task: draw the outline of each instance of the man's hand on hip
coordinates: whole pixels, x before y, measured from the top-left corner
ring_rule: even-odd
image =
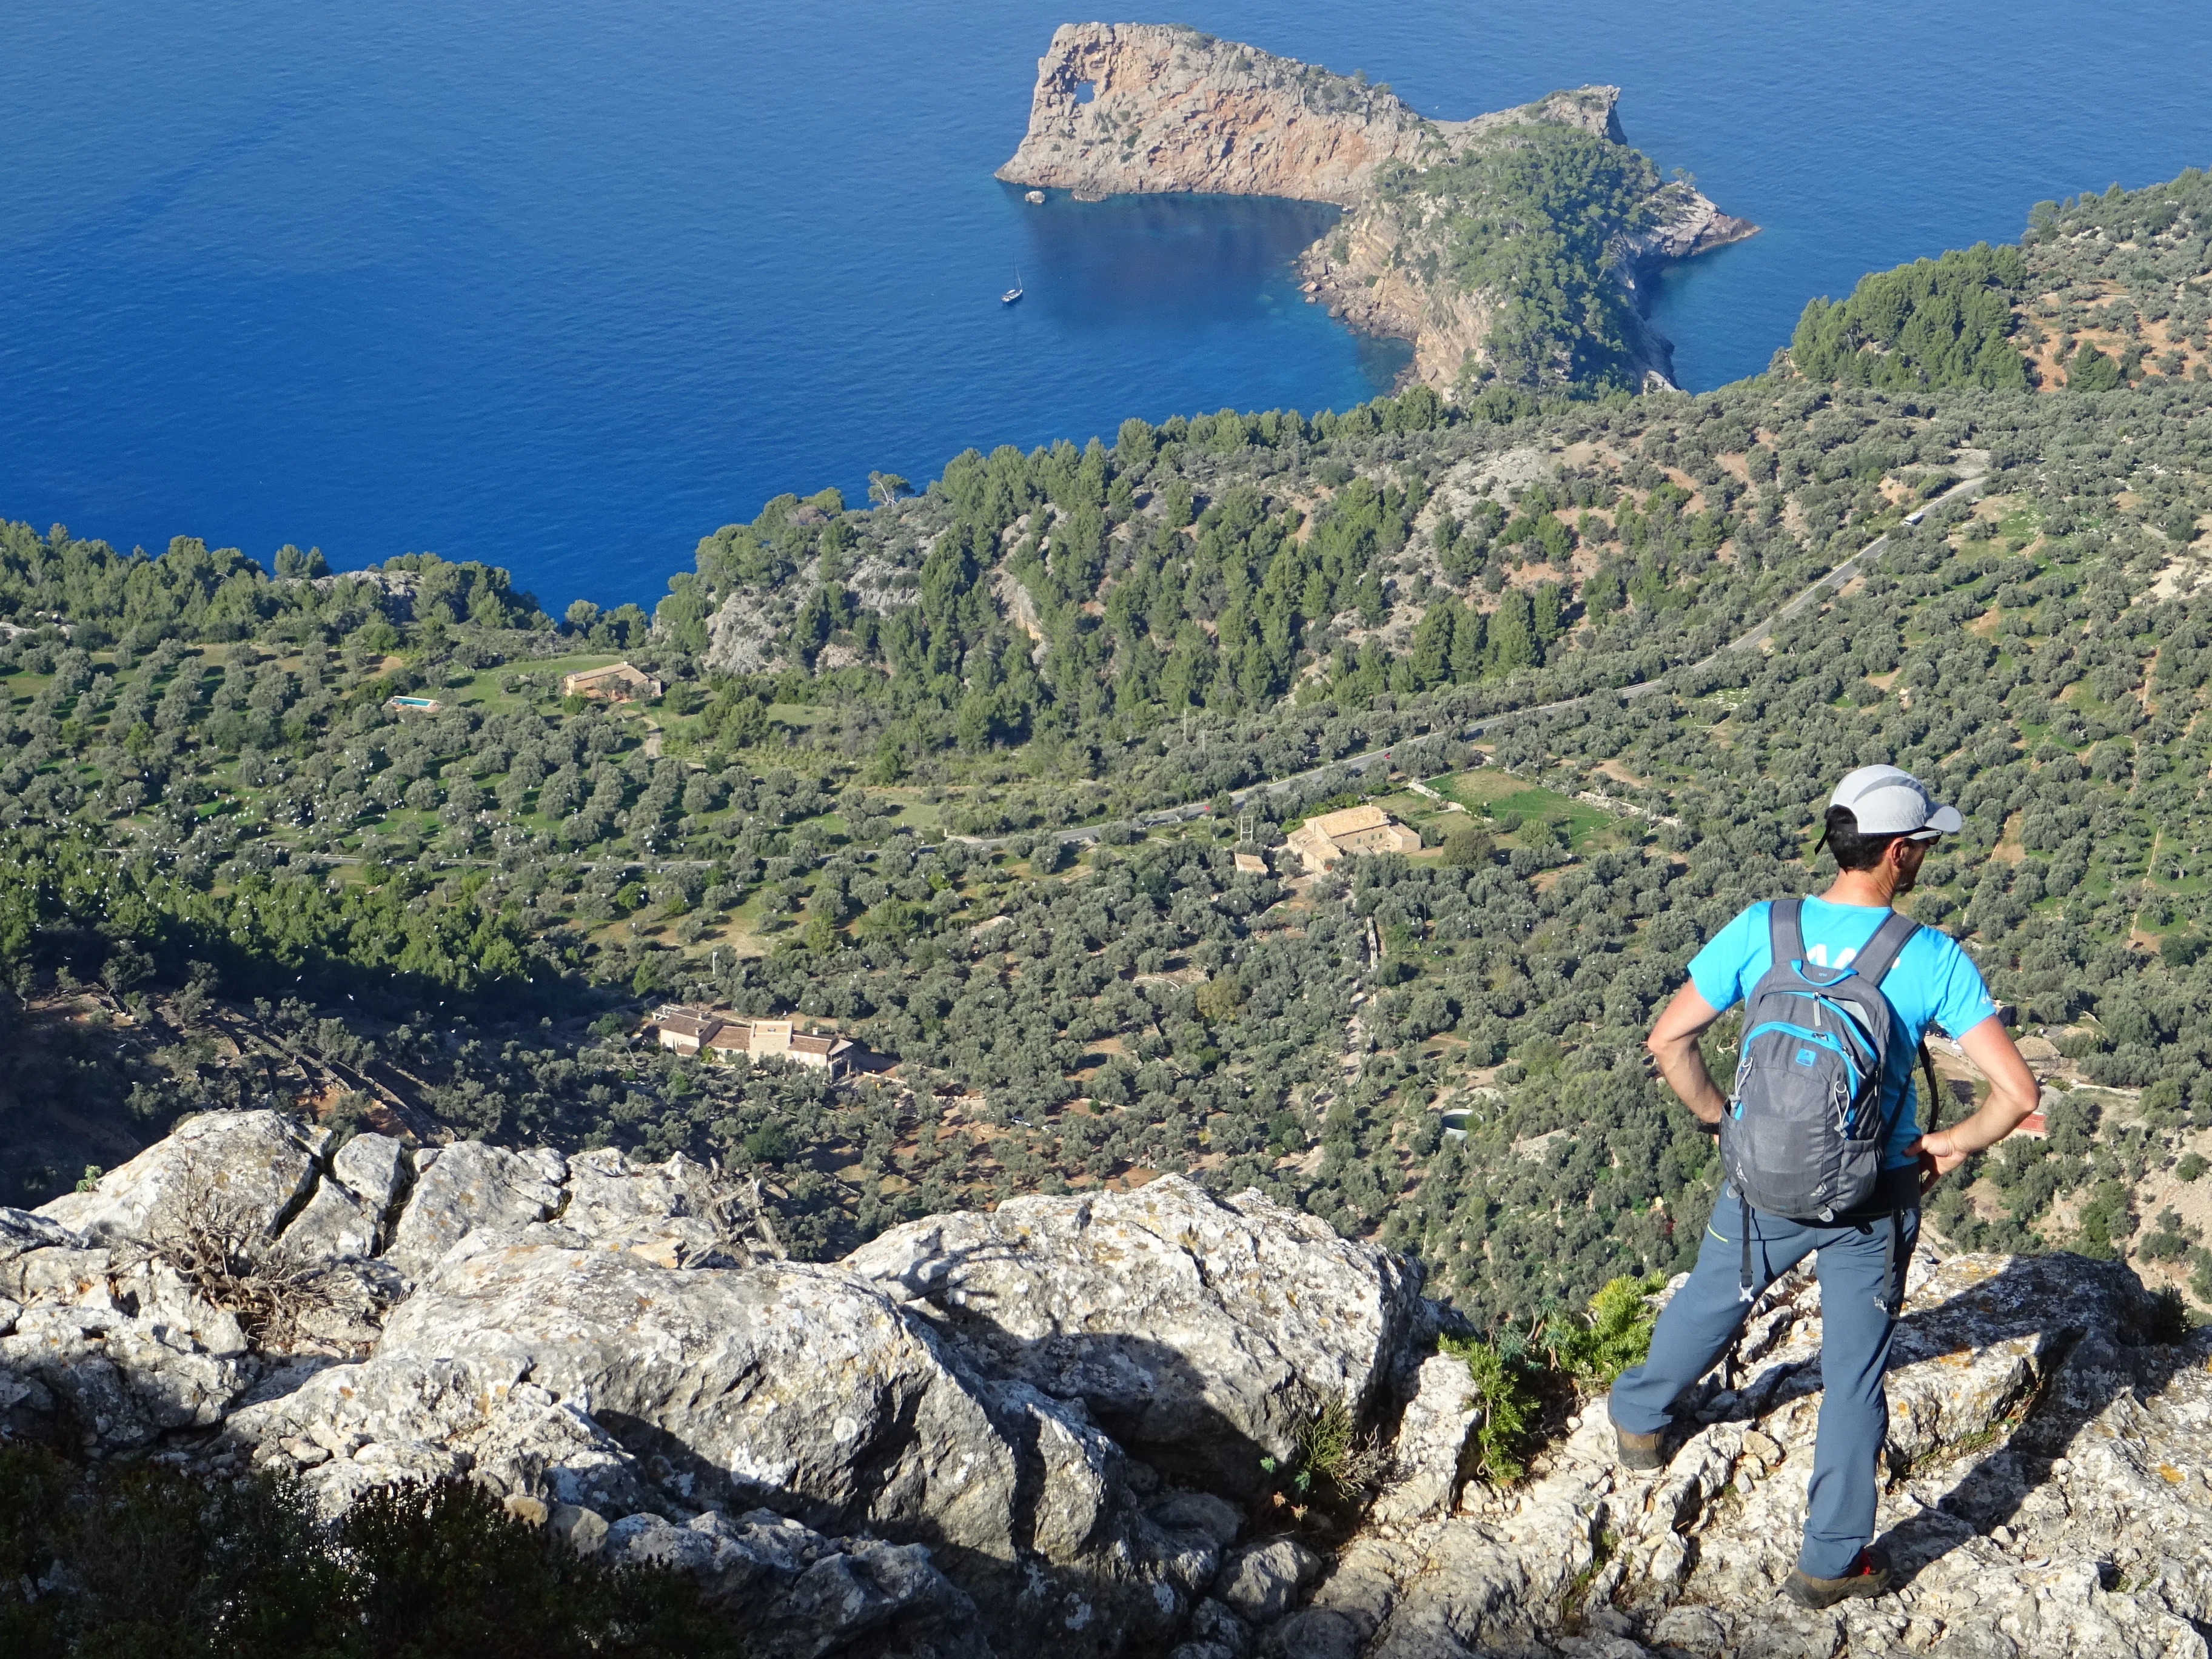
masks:
[[[1697,1118],[1707,1124],[1718,1124],[1725,1109],[1725,1097],[1711,1078],[1697,1039],[1721,1017],[1691,983],[1685,983],[1663,1010],[1646,1042],[1662,1078]]]
[[[1978,1023],[1959,1039],[1966,1057],[1991,1081],[1991,1095],[1978,1111],[1960,1124],[1919,1137],[1911,1148],[1919,1158],[1923,1194],[1971,1157],[2004,1139],[2037,1109],[2040,1088],[2001,1022],[1994,1015]]]

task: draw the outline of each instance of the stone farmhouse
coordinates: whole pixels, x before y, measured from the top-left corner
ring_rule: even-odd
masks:
[[[654,1011],[653,1018],[661,1047],[687,1057],[704,1052],[719,1060],[781,1058],[826,1071],[834,1080],[849,1073],[858,1047],[852,1040],[836,1034],[797,1031],[790,1020],[739,1018],[695,1006],[664,1005]]]
[[[1306,872],[1317,874],[1344,856],[1383,852],[1415,853],[1422,845],[1419,832],[1394,820],[1381,808],[1365,804],[1310,818],[1287,837],[1286,847],[1299,858]]]
[[[606,702],[650,701],[662,696],[664,683],[625,661],[598,669],[569,673],[562,680],[563,695]]]

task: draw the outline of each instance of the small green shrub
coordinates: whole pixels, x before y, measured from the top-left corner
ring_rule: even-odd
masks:
[[[1646,1299],[1665,1285],[1665,1275],[1646,1277],[1624,1276],[1609,1280],[1590,1301],[1588,1324],[1569,1320],[1547,1321],[1542,1334],[1555,1368],[1568,1372],[1589,1387],[1607,1387],[1622,1370],[1642,1363],[1647,1356],[1657,1315]]]
[[[2192,1250],[2190,1260],[2193,1270],[2189,1283],[2190,1291],[2202,1302],[2212,1305],[2212,1251],[2200,1246]]]
[[[1316,1479],[1334,1481],[1344,1471],[1355,1445],[1356,1428],[1350,1413],[1340,1399],[1330,1398],[1298,1433],[1300,1466]]]
[[[579,1558],[548,1534],[514,1520],[483,1488],[460,1480],[426,1486],[391,1486],[369,1492],[346,1514],[340,1534],[367,1582],[356,1591],[366,1628],[378,1633],[377,1655],[425,1659],[445,1655],[625,1656],[627,1659],[693,1659],[693,1656],[738,1656],[742,1651],[726,1622],[703,1606],[691,1581],[673,1573],[612,1570]]]
[[[1479,1413],[1471,1435],[1474,1455],[1471,1474],[1500,1486],[1518,1479],[1525,1471],[1524,1454],[1540,1402],[1528,1366],[1519,1354],[1508,1354],[1498,1342],[1483,1340],[1445,1338],[1443,1349],[1467,1364],[1474,1390],[1469,1403]]]
[[[2198,1322],[2188,1306],[2188,1302],[2179,1288],[2168,1285],[2154,1291],[2151,1314],[2145,1325],[2148,1341],[2165,1346],[2186,1340],[2194,1333]]]
[[[1324,1401],[1297,1431],[1296,1452],[1286,1467],[1272,1457],[1261,1459],[1261,1469],[1276,1479],[1280,1490],[1295,1503],[1322,1499],[1338,1505],[1356,1504],[1364,1499],[1383,1470],[1383,1454],[1373,1435],[1361,1433],[1356,1417],[1340,1398]]]
[[[1606,1284],[1590,1302],[1588,1320],[1553,1315],[1542,1321],[1532,1340],[1510,1331],[1495,1339],[1445,1338],[1443,1350],[1466,1363],[1473,1386],[1470,1406],[1479,1413],[1471,1437],[1475,1453],[1471,1474],[1499,1485],[1521,1477],[1547,1394],[1607,1387],[1623,1370],[1646,1358],[1656,1316],[1646,1299],[1665,1283],[1663,1274],[1646,1278],[1620,1276]]]
[[[1386,1457],[1373,1434],[1361,1432],[1352,1413],[1340,1398],[1327,1400],[1300,1433],[1300,1460],[1324,1495],[1342,1502],[1357,1502],[1365,1496],[1383,1472]]]

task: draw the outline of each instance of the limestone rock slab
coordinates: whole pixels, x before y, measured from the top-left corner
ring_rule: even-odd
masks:
[[[678,1271],[594,1244],[562,1225],[474,1233],[453,1249],[389,1320],[374,1358],[350,1376],[325,1372],[252,1426],[264,1440],[334,1409],[383,1419],[363,1425],[374,1440],[439,1441],[483,1458],[468,1399],[522,1380],[587,1412],[655,1474],[663,1504],[772,1509],[823,1534],[870,1533],[897,1542],[926,1541],[947,1555],[949,1572],[1005,1629],[1062,1631],[1070,1652],[1105,1651],[1179,1621],[1213,1556],[1210,1546],[1194,1553],[1144,1519],[1122,1477],[1121,1450],[1073,1405],[1016,1382],[991,1384],[968,1373],[931,1328],[868,1280],[835,1266],[784,1263]],[[353,1478],[319,1467],[311,1484]]]
[[[726,1232],[714,1212],[737,1205],[735,1187],[717,1181],[705,1167],[678,1154],[659,1165],[634,1163],[616,1149],[607,1148],[585,1152],[568,1160],[567,1205],[561,1216],[562,1224],[606,1249],[628,1250],[665,1267],[744,1265],[755,1253]]]
[[[1283,1537],[1251,1543],[1234,1552],[1224,1561],[1214,1586],[1214,1595],[1249,1625],[1262,1627],[1273,1624],[1289,1612],[1298,1593],[1321,1572],[1322,1559],[1310,1549],[1292,1538]]]
[[[381,1133],[364,1133],[348,1139],[330,1158],[330,1172],[380,1218],[386,1216],[412,1176],[412,1169],[401,1142]]]
[[[40,1213],[0,1206],[0,1263],[9,1261],[28,1251],[81,1247],[83,1242],[77,1234],[58,1220]]]
[[[1408,1334],[1420,1316],[1419,1267],[1369,1244],[1340,1239],[1323,1223],[1249,1193],[1218,1200],[1188,1181],[1170,1176],[1125,1194],[1012,1200],[992,1212],[950,1214],[893,1229],[847,1258],[847,1267],[915,1301],[976,1363],[1058,1396],[1081,1400],[1101,1426],[1133,1455],[1194,1476],[1217,1491],[1250,1492],[1262,1479],[1260,1459],[1291,1455],[1297,1431],[1323,1401],[1336,1400],[1364,1415],[1395,1385]]]
[[[1441,1352],[1425,1359],[1417,1375],[1414,1395],[1404,1409],[1395,1442],[1390,1480],[1372,1506],[1375,1520],[1404,1524],[1447,1513],[1458,1493],[1468,1437],[1478,1418],[1470,1375],[1463,1361]]]
[[[325,1261],[372,1256],[381,1243],[381,1212],[333,1176],[324,1176],[300,1213],[287,1225],[281,1236],[288,1249],[308,1261]]]
[[[560,1208],[566,1161],[558,1152],[542,1148],[519,1152],[473,1141],[417,1152],[415,1185],[385,1255],[414,1278],[426,1273],[456,1243],[477,1230],[515,1227],[550,1218]]]
[[[317,1172],[314,1140],[292,1121],[271,1110],[212,1112],[184,1120],[163,1139],[101,1177],[94,1191],[68,1194],[40,1207],[35,1213],[92,1238],[146,1241],[181,1222],[185,1207],[217,1203],[268,1236],[307,1193]]]

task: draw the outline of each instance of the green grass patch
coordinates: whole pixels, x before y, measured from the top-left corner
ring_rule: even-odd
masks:
[[[1458,801],[1477,817],[1478,824],[1509,845],[1535,845],[1554,825],[1565,827],[1569,848],[1580,854],[1586,847],[1626,836],[1622,821],[1613,815],[1497,769],[1486,768],[1429,781],[1447,799]],[[1511,816],[1522,820],[1517,829],[1507,831],[1499,826]]]
[[[1525,781],[1498,768],[1485,767],[1429,781],[1442,794],[1476,811],[1510,795],[1532,791]]]

